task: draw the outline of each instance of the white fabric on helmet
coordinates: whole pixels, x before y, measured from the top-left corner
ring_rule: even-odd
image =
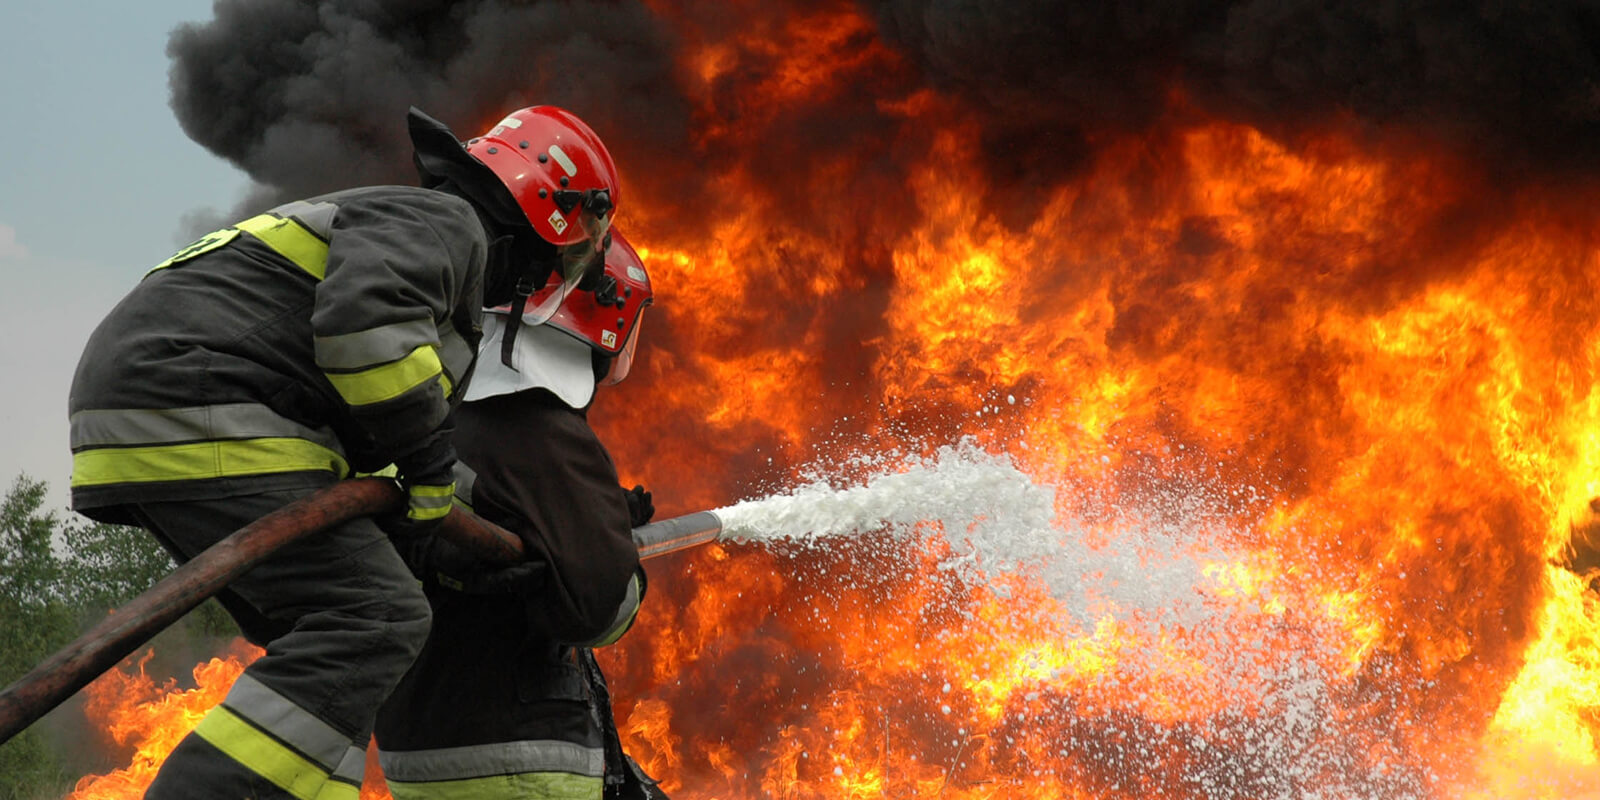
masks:
[[[504,314],[489,313],[484,315],[484,334],[476,367],[463,399],[467,402],[537,388],[547,389],[575,410],[585,407],[593,396],[596,386],[589,345],[549,325],[523,326],[514,339],[512,359],[515,369],[508,368],[501,360],[501,343],[507,328]]]

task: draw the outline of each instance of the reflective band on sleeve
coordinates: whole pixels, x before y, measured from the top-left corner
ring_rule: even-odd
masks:
[[[325,370],[359,370],[401,359],[421,346],[434,344],[438,337],[437,327],[430,319],[417,319],[341,335],[316,337],[314,341],[316,363]]]
[[[446,372],[451,375],[460,376],[467,374],[473,363],[476,351],[461,335],[452,330],[447,330],[441,334],[439,349],[442,364]]]
[[[416,485],[409,487],[409,503],[407,517],[413,520],[429,520],[442,518],[449,512],[455,491],[455,484],[442,486]]]
[[[463,462],[458,460],[453,467],[453,475],[455,482],[454,502],[469,511],[473,510],[472,497],[476,480],[476,473]]]
[[[551,738],[551,740],[526,740],[427,750],[403,751],[379,750],[379,762],[387,780],[416,783],[463,780],[493,775],[558,772],[599,778],[604,775],[604,749]]]
[[[441,375],[442,368],[434,347],[425,344],[399,360],[374,368],[352,373],[327,373],[329,381],[350,406],[370,405],[395,398]]]
[[[588,643],[588,647],[601,647],[615,643],[629,630],[640,607],[640,588],[638,576],[634,575],[630,579],[624,599],[611,626],[598,638]]]
[[[560,773],[529,773],[488,777],[443,783],[408,783],[387,779],[389,791],[394,800],[524,800],[529,797],[544,800],[600,800],[603,792],[603,778]]]
[[[305,471],[329,471],[342,478],[348,473],[348,464],[340,453],[305,440],[284,438],[202,442],[177,445],[89,449],[74,453],[71,486],[81,487],[120,483],[142,483],[178,480],[190,480]]]
[[[328,243],[291,219],[280,218],[269,213],[256,216],[239,223],[235,227],[252,235],[292,262],[301,269],[320,281],[325,277],[328,251]]]
[[[272,737],[254,727],[223,706],[216,706],[201,720],[194,733],[243,766],[300,800],[356,800],[359,796],[359,786],[330,779],[328,771],[296,753]]]

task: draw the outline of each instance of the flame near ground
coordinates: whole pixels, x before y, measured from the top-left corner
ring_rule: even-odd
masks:
[[[685,210],[665,195],[636,197],[624,221],[659,287],[637,376],[601,399],[592,415],[630,482],[652,485],[665,516],[792,487],[825,464],[839,486],[911,469],[960,440],[967,460],[998,459],[1050,491],[1051,522],[1036,531],[1031,560],[1000,559],[945,525],[899,525],[805,544],[729,543],[653,562],[647,610],[632,634],[605,656],[625,743],[677,798],[1562,798],[1600,795],[1600,610],[1584,579],[1557,564],[1600,489],[1600,283],[1594,185],[1500,187],[1471,165],[1427,145],[1334,132],[1284,143],[1248,126],[1199,118],[1174,96],[1170,123],[1099,146],[1091,162],[1055,183],[999,187],[974,155],[989,146],[980,124],[928,89],[874,102],[874,112],[901,119],[902,139],[756,157],[787,106],[816,104],[897,66],[845,19],[798,36],[760,93],[769,103],[705,116],[702,144],[718,151],[720,202]],[[122,737],[163,726],[133,772],[152,766],[193,711],[162,722],[106,717]],[[690,48],[711,108],[718,77],[744,42]],[[916,150],[902,185],[887,187],[863,152],[869,145]],[[137,797],[138,777],[86,778],[73,797]],[[807,165],[786,190],[762,172],[787,159]],[[184,695],[143,688],[132,696],[153,711]],[[208,685],[188,701],[202,709],[222,690]],[[95,686],[96,698],[128,680],[113,673]]]

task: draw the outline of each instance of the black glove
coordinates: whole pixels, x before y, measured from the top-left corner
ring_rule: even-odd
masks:
[[[630,522],[630,526],[636,528],[648,523],[653,516],[655,509],[653,505],[651,493],[645,490],[642,485],[636,485],[634,488],[625,492]]]
[[[539,590],[545,585],[548,565],[542,562],[525,561],[517,564],[458,576],[438,572],[436,579],[439,584],[466,594],[483,595],[495,595],[530,594]]]
[[[458,458],[449,437],[454,427],[447,423],[435,430],[421,446],[395,460],[400,482],[407,492],[407,508],[404,514],[396,514],[385,520],[385,527],[391,534],[407,537],[430,533],[436,528],[448,513],[452,504],[455,488],[454,467]]]
[[[543,562],[527,561],[507,566],[491,565],[465,551],[453,542],[440,537],[427,536],[396,539],[396,546],[415,576],[426,584],[444,587],[459,592],[482,595],[531,593],[544,586],[548,565]]]

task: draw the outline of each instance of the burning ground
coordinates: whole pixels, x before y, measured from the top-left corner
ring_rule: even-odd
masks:
[[[1576,4],[1411,10],[1393,4],[1039,3],[306,3],[221,1],[214,21],[174,32],[174,107],[189,134],[260,181],[249,207],[354,182],[408,180],[401,117],[412,103],[471,133],[517,105],[555,102],[590,120],[625,171],[619,222],[644,252],[659,292],[636,377],[601,397],[592,416],[631,482],[652,486],[664,516],[787,492],[745,512],[746,536],[651,563],[651,592],[638,627],[606,656],[626,744],[676,797],[1544,798],[1600,794],[1600,625],[1571,535],[1599,537],[1588,501],[1600,493],[1600,268],[1596,226],[1600,19]],[[774,539],[790,509],[845,504],[837,531],[814,519]],[[133,783],[85,779],[77,797],[136,797]],[[140,678],[112,675],[96,688],[115,697]],[[178,703],[156,676],[141,699]]]

